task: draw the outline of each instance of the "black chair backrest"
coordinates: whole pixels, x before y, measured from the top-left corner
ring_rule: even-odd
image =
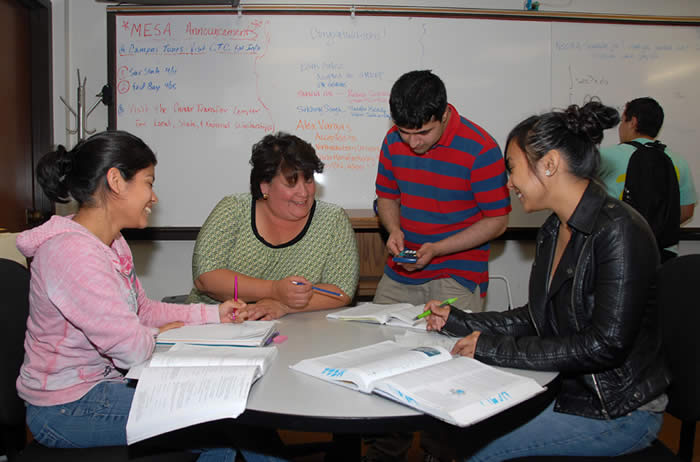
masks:
[[[28,462],[68,462],[91,461],[114,462],[138,461],[145,462],[193,462],[199,455],[193,452],[178,450],[171,452],[161,451],[148,446],[140,447],[132,453],[133,447],[106,447],[82,449],[57,449],[44,447],[35,442],[26,447],[25,405],[16,392],[16,382],[24,357],[24,342],[29,306],[29,291],[30,273],[26,268],[14,261],[0,258],[0,292],[2,299],[0,306],[0,380],[0,455],[5,450],[9,461]]]
[[[666,262],[660,269],[658,279],[658,295],[659,317],[662,329],[664,351],[673,379],[668,391],[669,403],[667,411],[678,419],[695,421],[700,418],[700,384],[698,379],[700,375],[700,303],[698,295],[700,288],[700,254],[678,256]]]
[[[24,425],[25,409],[23,401],[17,396],[16,381],[24,356],[24,340],[29,309],[29,272],[25,267],[14,261],[0,258],[0,293],[2,297],[2,308],[0,312],[0,366],[0,417],[1,425]]]

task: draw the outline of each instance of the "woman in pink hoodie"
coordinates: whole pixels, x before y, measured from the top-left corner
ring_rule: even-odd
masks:
[[[68,152],[61,146],[41,159],[37,168],[38,181],[49,198],[62,203],[71,197],[79,203],[79,211],[72,217],[53,216],[47,223],[18,235],[17,246],[24,255],[31,258],[30,308],[25,339],[25,357],[17,382],[18,394],[27,402],[27,424],[36,440],[49,447],[87,447],[126,445],[126,423],[135,388],[124,378],[123,371],[151,357],[157,333],[186,324],[232,322],[234,309],[243,307],[245,303],[229,300],[217,305],[196,304],[186,305],[168,304],[148,299],[135,274],[131,250],[120,232],[124,228],[144,228],[157,197],[153,189],[156,159],[150,148],[139,138],[123,131],[105,131],[82,141]],[[205,450],[199,460],[233,461],[236,453],[232,448]]]

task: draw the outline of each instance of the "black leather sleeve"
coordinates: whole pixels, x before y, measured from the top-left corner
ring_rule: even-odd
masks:
[[[552,370],[581,374],[607,370],[621,365],[632,348],[646,313],[658,262],[653,236],[645,223],[640,224],[637,220],[618,216],[611,219],[587,239],[582,254],[573,283],[573,306],[554,308],[571,310],[571,317],[577,325],[573,334],[548,337],[493,335],[492,331],[484,331],[477,342],[475,358],[493,365],[541,370]],[[479,330],[478,326],[471,319],[466,323],[474,330]]]
[[[536,331],[530,319],[527,306],[523,306],[506,312],[496,312],[466,313],[455,308],[451,308],[446,324],[442,329],[451,335],[463,337],[470,334],[474,331],[487,332],[500,335],[513,335],[517,336],[530,335],[536,335]]]

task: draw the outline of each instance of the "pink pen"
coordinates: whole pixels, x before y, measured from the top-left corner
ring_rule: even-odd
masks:
[[[237,275],[235,275],[234,278],[234,301],[237,301],[238,295],[238,284]],[[232,320],[235,321],[236,313],[237,310],[235,308],[232,312]]]

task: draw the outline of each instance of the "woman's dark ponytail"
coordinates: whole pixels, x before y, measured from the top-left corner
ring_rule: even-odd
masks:
[[[141,139],[125,131],[104,131],[82,140],[69,152],[62,146],[42,157],[37,166],[37,179],[45,194],[53,201],[64,203],[73,197],[80,205],[93,203],[95,194],[102,185],[106,186],[106,174],[110,168],[117,168],[125,180],[129,181],[138,171],[157,163],[154,153]]]
[[[47,154],[41,158],[37,166],[37,180],[45,194],[53,201],[61,203],[69,202],[70,196],[66,178],[70,175],[72,167],[72,156],[66,150],[64,146],[59,145],[56,150]]]

